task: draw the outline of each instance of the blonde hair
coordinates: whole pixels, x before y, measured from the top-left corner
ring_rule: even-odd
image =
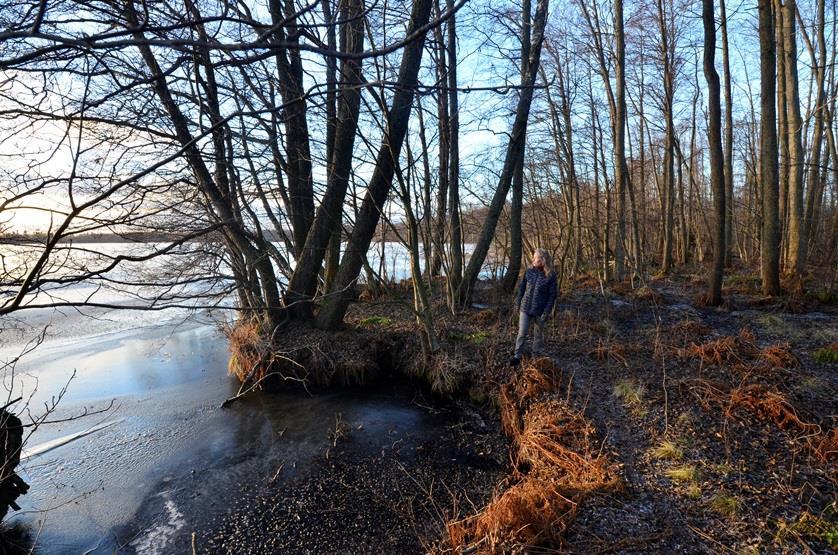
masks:
[[[553,263],[551,254],[545,249],[541,248],[537,248],[533,253],[539,255],[544,265],[543,270],[545,275],[550,275],[551,272],[553,272]]]

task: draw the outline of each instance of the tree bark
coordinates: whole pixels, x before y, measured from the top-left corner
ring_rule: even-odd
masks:
[[[779,233],[777,143],[775,100],[776,82],[776,49],[771,8],[771,0],[759,0],[758,5],[759,18],[760,66],[760,103],[761,107],[760,124],[760,176],[762,197],[763,215],[761,246],[761,264],[762,290],[765,295],[779,295],[781,291],[779,275]]]
[[[726,0],[720,0],[720,9],[722,44],[725,113],[724,142],[724,165],[725,199],[725,266],[732,267],[734,207],[733,196],[733,113],[732,94],[727,27]]]
[[[801,136],[802,128],[798,80],[795,11],[795,0],[785,0],[783,7],[783,28],[786,105],[786,118],[789,136],[789,198],[788,208],[789,214],[788,245],[788,271],[797,283],[802,275],[802,266],[805,256],[802,252],[806,244],[803,225],[803,185],[804,155]]]
[[[708,127],[710,158],[710,169],[714,209],[716,220],[713,232],[713,263],[707,295],[708,306],[719,306],[722,302],[722,288],[725,254],[725,207],[726,195],[724,179],[724,165],[721,130],[720,80],[715,67],[716,36],[713,0],[703,0],[702,7],[704,34],[704,71],[708,87]]]

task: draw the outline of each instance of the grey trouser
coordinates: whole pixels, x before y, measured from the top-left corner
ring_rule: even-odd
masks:
[[[533,339],[532,354],[541,354],[543,346],[544,323],[540,317],[532,316],[523,311],[519,311],[519,328],[515,348],[515,357],[521,357],[523,353],[523,348],[526,342],[527,336],[533,323],[535,323],[535,327],[533,335]]]

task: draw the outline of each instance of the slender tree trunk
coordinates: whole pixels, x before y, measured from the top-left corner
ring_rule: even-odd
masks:
[[[732,94],[727,27],[726,0],[720,0],[723,67],[725,113],[724,142],[724,157],[725,205],[725,267],[731,267],[734,241],[733,234],[734,211],[733,178],[733,113]]]
[[[463,265],[463,243],[461,223],[459,188],[459,106],[458,101],[456,13],[447,22],[447,31],[448,39],[446,51],[448,64],[447,84],[448,88],[449,127],[448,136],[449,143],[448,168],[448,186],[449,196],[448,201],[451,244],[451,265],[448,276],[450,304],[452,310],[456,308],[456,296],[459,291],[462,279]],[[447,9],[452,10],[455,0],[446,0]]]
[[[770,0],[759,0],[758,5],[759,17],[760,67],[760,102],[761,106],[760,127],[760,174],[763,210],[763,220],[761,246],[761,263],[762,287],[764,295],[779,295],[781,291],[779,275],[779,257],[777,140],[775,102],[776,82],[776,49]]]
[[[438,276],[442,267],[447,241],[451,239],[448,234],[448,210],[449,166],[448,160],[450,152],[449,141],[449,118],[448,95],[445,90],[439,90],[437,97],[438,147],[438,179],[436,217],[434,228],[434,247],[431,271],[432,276]],[[447,64],[447,51],[442,33],[442,26],[437,26],[434,30],[434,44],[437,54],[436,74],[437,82],[446,87],[448,75]],[[438,0],[434,1],[436,18],[440,16],[441,11]]]
[[[625,41],[623,15],[623,0],[614,0],[614,36],[616,53],[615,76],[615,118],[614,127],[615,131],[614,144],[614,180],[616,188],[617,235],[615,246],[615,276],[616,281],[622,281],[624,276],[626,234],[625,198],[627,174],[627,167],[625,153],[625,130],[626,112],[625,89]]]
[[[776,48],[777,78],[776,110],[777,116],[779,151],[779,200],[779,230],[781,250],[781,262],[787,260],[788,242],[787,238],[789,214],[788,206],[790,174],[790,129],[787,117],[788,113],[786,87],[786,64],[784,37],[784,16],[781,0],[773,0],[773,8],[775,28],[774,33]]]
[[[665,136],[664,173],[665,206],[664,219],[664,234],[661,271],[664,275],[672,269],[672,247],[673,240],[675,187],[674,178],[674,123],[673,114],[674,92],[674,73],[671,47],[674,37],[670,36],[667,22],[668,16],[663,4],[663,0],[658,0],[658,10],[661,38],[661,50],[663,65]]]
[[[809,236],[814,234],[817,228],[815,218],[815,200],[819,197],[820,185],[821,151],[823,142],[825,114],[827,107],[825,91],[826,57],[825,30],[825,9],[824,0],[819,0],[817,6],[818,11],[816,29],[818,49],[817,59],[813,54],[813,59],[817,65],[813,70],[816,76],[816,100],[814,108],[815,123],[812,140],[809,169],[807,177],[807,189],[805,210],[803,216],[798,264],[798,273],[801,277],[806,265]],[[828,154],[824,158],[828,161]]]
[[[514,171],[512,187],[512,200],[510,210],[510,248],[509,263],[503,283],[503,290],[508,293],[513,291],[517,283],[522,263],[522,230],[521,226],[523,205],[524,172],[524,156],[526,143],[524,142],[520,159]],[[530,29],[531,23],[531,0],[522,0],[521,25],[521,79],[523,83],[527,73],[526,64],[529,58],[531,35]]]
[[[722,288],[725,254],[725,207],[726,195],[724,179],[724,165],[721,128],[720,83],[718,74],[715,68],[716,31],[713,4],[713,0],[702,0],[704,35],[704,71],[707,82],[709,111],[708,127],[710,158],[710,168],[714,210],[716,219],[713,232],[713,265],[708,288],[707,298],[709,306],[719,306],[722,302]]]
[[[789,214],[788,245],[788,272],[798,284],[802,275],[802,264],[805,258],[803,253],[806,244],[803,226],[803,186],[804,154],[801,140],[802,122],[800,111],[797,59],[795,12],[795,0],[785,0],[783,8],[783,29],[786,101],[786,117],[789,135],[789,198],[788,208]]]

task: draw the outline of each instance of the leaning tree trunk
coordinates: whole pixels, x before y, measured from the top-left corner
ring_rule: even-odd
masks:
[[[526,144],[521,145],[522,152],[514,173],[512,186],[513,192],[510,214],[510,245],[509,264],[503,282],[503,290],[508,293],[512,292],[516,285],[521,268],[523,252],[522,243],[522,221],[524,181],[523,170]],[[526,64],[529,58],[530,43],[531,39],[530,34],[531,0],[523,0],[521,16],[521,76],[522,82],[526,75]]]
[[[392,103],[382,144],[377,155],[375,168],[343,257],[333,286],[316,319],[316,326],[325,329],[335,329],[340,326],[353,294],[352,287],[359,274],[380,218],[380,213],[392,185],[396,159],[399,155],[407,131],[426,35],[422,33],[404,48],[396,90]],[[415,0],[406,36],[411,36],[428,23],[430,16],[431,0]]]
[[[522,146],[525,141],[528,117],[533,95],[535,81],[538,71],[549,0],[538,0],[533,25],[533,37],[529,60],[527,64],[527,72],[517,104],[516,113],[501,175],[478,240],[465,271],[462,284],[458,293],[459,306],[464,306],[470,303],[473,290],[494,235],[498,220],[510,187],[514,171],[522,152]]]

